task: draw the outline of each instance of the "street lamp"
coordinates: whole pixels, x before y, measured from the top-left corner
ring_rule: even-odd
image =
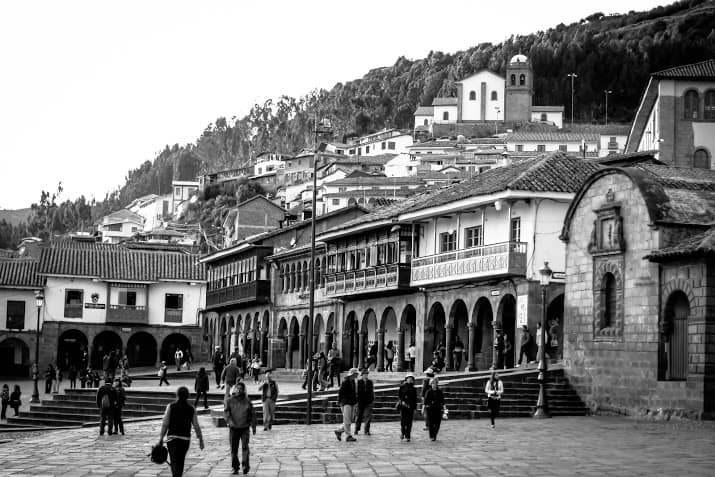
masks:
[[[494,107],[496,114],[495,131],[495,135],[499,134],[498,133],[498,126],[500,110],[500,107],[496,106]]]
[[[574,119],[574,80],[579,76],[575,73],[570,73],[566,75],[571,78],[571,124],[573,127]]]
[[[547,291],[552,273],[552,271],[548,266],[548,262],[544,262],[544,268],[539,270],[540,276],[542,305],[541,328],[541,332],[539,342],[539,363],[538,367],[539,371],[538,379],[539,383],[539,394],[537,402],[536,410],[533,416],[535,418],[549,418],[547,399],[545,389],[545,384],[547,369],[548,368],[545,356],[546,314],[547,310],[546,299]]]
[[[604,89],[605,97],[605,123],[607,126],[608,122],[608,95],[612,93],[614,91],[610,90],[606,89],[605,91]]]
[[[35,336],[35,359],[33,367],[33,392],[31,400],[31,403],[40,403],[38,386],[39,368],[39,351],[40,329],[40,315],[41,309],[44,303],[44,296],[41,290],[35,292],[37,312],[37,318]]]

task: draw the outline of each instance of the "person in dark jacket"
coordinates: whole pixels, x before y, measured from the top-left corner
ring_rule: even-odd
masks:
[[[442,418],[446,408],[444,395],[438,384],[438,377],[433,377],[430,382],[430,386],[425,395],[424,404],[428,418],[428,424],[429,436],[432,441],[435,441],[440,428]]]
[[[52,391],[52,384],[56,374],[55,370],[52,364],[49,364],[45,373],[45,394],[50,394]]]
[[[0,416],[0,420],[6,420],[6,412],[10,402],[10,395],[9,386],[5,383],[2,388],[2,391],[0,395],[1,403],[1,407],[2,405]]]
[[[122,385],[121,378],[116,377],[114,381],[114,390],[116,394],[116,402],[113,411],[113,426],[115,434],[120,433],[124,436],[124,430],[122,416],[122,410],[126,401],[126,391]]]
[[[160,367],[158,373],[158,377],[160,378],[159,385],[160,387],[164,382],[168,387],[170,384],[167,378],[168,368],[166,364],[166,361],[161,361]]]
[[[343,381],[339,390],[338,403],[341,409],[343,417],[343,423],[341,427],[334,431],[338,440],[341,440],[341,436],[344,431],[347,435],[346,442],[353,442],[357,440],[352,436],[350,428],[353,419],[355,407],[357,403],[357,384],[356,380],[358,373],[358,368],[351,368],[348,375]]]
[[[422,401],[422,414],[424,421],[424,426],[423,430],[425,431],[429,430],[429,417],[427,413],[427,409],[424,402],[426,393],[430,387],[430,382],[434,377],[434,373],[427,371],[423,380],[420,397]]]
[[[229,398],[232,387],[238,382],[242,380],[241,369],[238,367],[236,358],[231,358],[229,364],[223,371],[221,379],[225,387],[225,391],[224,400]]]
[[[188,388],[184,386],[180,386],[176,392],[177,400],[167,406],[163,420],[158,444],[162,446],[165,435],[170,459],[170,464],[172,473],[172,477],[181,477],[183,474],[186,453],[188,452],[191,435],[192,425],[198,438],[200,450],[204,450],[204,443],[201,430],[195,410],[188,402],[189,392]]]
[[[355,435],[359,433],[361,425],[364,421],[365,427],[365,434],[370,436],[370,426],[372,418],[372,408],[374,400],[374,387],[373,383],[369,378],[369,373],[368,369],[362,369],[361,378],[357,384],[357,404],[358,408],[355,429]]]
[[[209,378],[204,367],[200,367],[199,371],[195,380],[195,390],[196,396],[194,406],[197,409],[200,397],[203,396],[204,404],[204,409],[208,409],[208,400],[207,393],[210,386],[209,382]]]
[[[75,389],[76,387],[77,373],[78,375],[77,370],[75,366],[71,365],[68,372],[68,377],[70,384],[70,389]]]
[[[100,411],[100,427],[99,434],[101,437],[104,433],[105,425],[108,426],[107,431],[109,435],[113,435],[113,427],[114,411],[117,400],[117,396],[110,380],[106,380],[104,385],[98,389],[96,400],[97,406]]]
[[[14,411],[14,416],[18,416],[19,413],[19,409],[21,405],[21,390],[20,386],[16,384],[13,388],[13,392],[10,394],[10,398],[9,405]]]
[[[414,387],[414,374],[408,373],[405,378],[405,380],[400,387],[398,392],[400,406],[401,420],[401,439],[405,439],[410,443],[412,423],[414,416],[414,412],[417,406],[417,393]]]
[[[271,430],[273,421],[275,414],[275,407],[279,392],[277,384],[272,378],[272,373],[269,368],[265,373],[265,380],[259,387],[259,391],[261,391],[262,395],[263,417],[264,431]]]
[[[216,385],[217,389],[220,388],[222,375],[225,364],[225,358],[219,346],[217,346],[213,357],[213,368],[215,376]]]
[[[232,388],[231,397],[225,401],[224,417],[229,428],[230,447],[231,451],[233,473],[236,475],[241,464],[238,457],[238,449],[239,443],[241,443],[242,453],[243,474],[247,474],[250,469],[250,464],[249,460],[250,454],[249,444],[250,436],[249,432],[251,428],[254,436],[256,432],[256,416],[251,401],[247,398],[245,386],[244,382],[239,382]]]

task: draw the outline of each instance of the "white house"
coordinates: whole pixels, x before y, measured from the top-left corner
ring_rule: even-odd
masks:
[[[569,153],[577,156],[594,157],[599,156],[601,138],[598,134],[592,133],[550,131],[544,131],[542,132],[517,132],[511,133],[506,136],[506,140],[507,152],[516,156],[524,155],[529,156],[543,153],[559,151]]]
[[[165,220],[168,220],[171,216],[171,194],[162,195],[150,194],[136,199],[124,208],[143,217],[144,220],[143,231],[149,231],[162,226]]]
[[[100,227],[102,234],[102,242],[115,244],[130,238],[135,234],[144,230],[144,226],[145,218],[138,214],[126,209],[121,209],[104,217]]]
[[[420,164],[419,160],[412,157],[406,153],[405,154],[401,154],[390,160],[385,166],[385,175],[388,177],[407,177],[416,175]]]
[[[171,213],[175,216],[179,216],[186,206],[193,195],[197,193],[200,184],[199,181],[184,181],[174,180],[172,183],[172,189],[173,189],[171,205]]]
[[[499,121],[504,119],[504,101],[505,79],[501,76],[489,70],[482,70],[457,83],[459,94],[459,107],[457,121]]]

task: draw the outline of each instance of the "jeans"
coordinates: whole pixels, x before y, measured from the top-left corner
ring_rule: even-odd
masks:
[[[263,419],[264,429],[271,429],[273,421],[275,414],[275,401],[269,398],[267,398],[263,403]]]
[[[203,396],[204,404],[204,408],[208,408],[207,401],[207,391],[200,391],[196,393],[195,404],[194,402],[194,407],[197,408],[201,396]]]
[[[8,404],[9,406],[9,401],[3,401],[2,403],[2,407],[0,417],[0,419],[4,420],[6,419],[6,415]]]
[[[118,407],[114,409],[113,416],[113,426],[115,435],[119,431],[124,436],[124,430],[122,416],[122,409]]]
[[[45,394],[50,394],[52,389],[52,380],[45,380]]]
[[[370,426],[372,418],[372,403],[371,404],[359,405],[358,406],[357,416],[356,420],[355,429],[356,434],[360,429],[362,423],[364,422],[365,426],[365,433],[370,433]]]
[[[343,420],[342,429],[346,434],[347,436],[351,436],[351,426],[353,419],[355,409],[354,405],[345,404],[341,408],[343,416]]]
[[[400,408],[401,418],[401,434],[407,439],[411,439],[411,432],[414,415],[414,411],[412,408],[404,407],[404,406]]]
[[[523,358],[526,358],[525,362],[529,363],[528,362],[529,358],[528,353],[528,346],[522,346],[521,348],[520,346],[520,351],[518,363],[520,366]]]
[[[172,477],[181,477],[183,474],[185,462],[185,458],[189,448],[190,441],[182,439],[173,439],[167,442],[167,446],[169,455]]]
[[[241,443],[242,451],[243,468],[246,469],[250,467],[249,460],[250,452],[249,448],[250,434],[251,427],[241,428],[235,428],[231,427],[229,433],[231,453],[232,462],[232,466],[236,471],[241,466],[238,457],[238,450],[239,442]]]
[[[495,423],[495,419],[497,416],[499,412],[500,404],[500,399],[494,399],[490,397],[489,399],[488,397],[488,404],[487,406],[490,411],[490,416],[491,424],[494,425]]]
[[[103,408],[101,411],[100,429],[99,434],[102,435],[104,434],[105,424],[107,425],[107,431],[109,435],[112,435],[114,422],[113,421],[113,411],[110,407],[109,409]]]
[[[221,382],[221,377],[223,370],[223,368],[221,367],[216,367],[218,368],[214,368],[215,379],[217,387],[218,386],[220,386]]]
[[[427,413],[428,419],[428,429],[430,438],[436,438],[438,434],[440,427],[442,418],[442,414],[441,410],[437,410],[433,411],[428,409]]]

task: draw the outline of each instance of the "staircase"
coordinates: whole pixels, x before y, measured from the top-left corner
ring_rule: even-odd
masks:
[[[480,375],[442,379],[440,385],[444,392],[450,419],[468,419],[489,418],[489,412],[486,407],[485,385],[488,378],[488,372]],[[500,417],[530,417],[534,412],[539,390],[537,378],[538,372],[534,370],[506,373],[501,375],[505,390],[500,409]],[[552,416],[585,416],[590,412],[577,394],[570,386],[561,369],[550,371],[546,391],[549,411]],[[397,401],[398,386],[394,384],[375,384],[375,401],[373,405],[373,421],[399,421],[399,414],[394,408]],[[337,402],[337,392],[317,392],[312,401],[312,423],[342,423],[342,415]],[[274,424],[304,424],[307,416],[306,400],[302,398],[277,403]],[[221,410],[211,410],[211,416],[215,426],[222,427],[226,425]],[[258,422],[262,423],[262,407],[259,401],[254,401],[254,407],[258,416]],[[418,379],[415,384],[420,398],[422,380]],[[417,411],[415,418],[422,419],[421,413]]]

